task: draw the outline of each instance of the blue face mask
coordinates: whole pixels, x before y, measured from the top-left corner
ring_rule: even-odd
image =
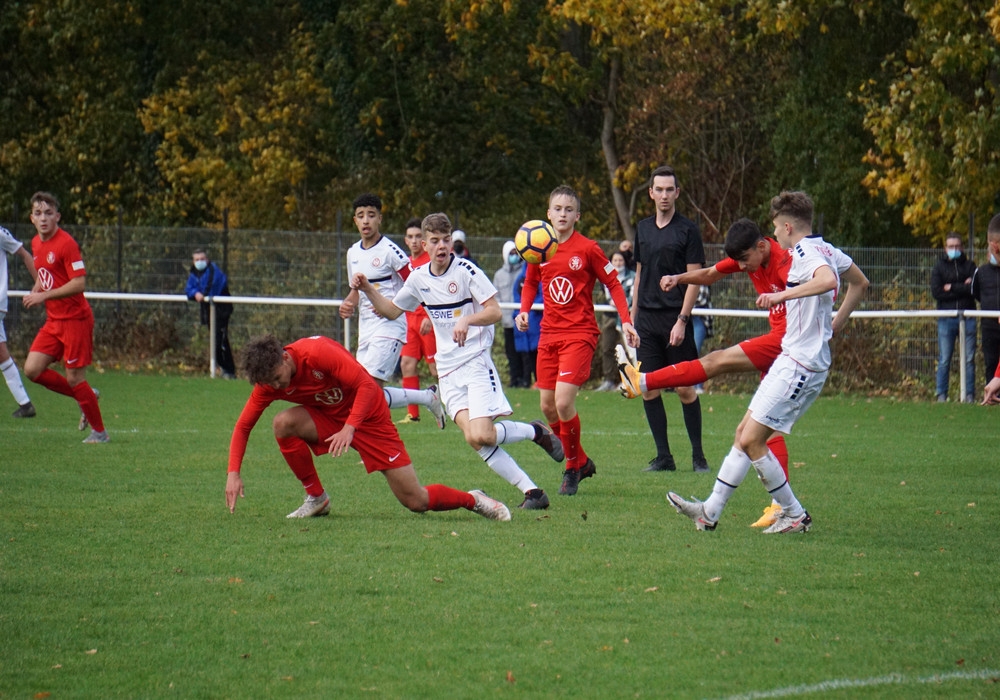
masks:
[[[521,260],[520,255],[513,253],[508,256],[508,260],[509,264],[513,265],[517,265]]]
[[[200,271],[204,271],[207,267],[208,263],[206,260],[199,260],[194,262],[194,266],[196,270]]]
[[[947,257],[951,260],[957,260],[961,255],[963,251],[952,249],[946,250]]]
[[[1000,265],[1000,261],[998,261],[996,257],[992,252],[990,255],[989,261],[992,265],[996,266]]]

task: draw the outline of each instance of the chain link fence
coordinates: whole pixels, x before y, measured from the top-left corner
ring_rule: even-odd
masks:
[[[347,292],[346,251],[357,239],[356,231],[308,232],[108,226],[66,226],[82,248],[88,271],[88,291],[164,294],[183,293],[194,248],[202,247],[227,273],[233,295],[330,299],[341,299]],[[932,318],[855,319],[844,336],[834,340],[835,366],[828,385],[836,391],[933,397],[937,349],[936,321]],[[95,357],[103,365],[147,371],[208,371],[208,332],[200,326],[195,304],[95,300]],[[929,289],[930,272],[941,251],[930,249],[845,248],[872,281],[861,310],[924,310],[936,308]],[[239,305],[230,322],[231,341],[236,349],[249,338],[268,331],[285,340],[322,333],[344,342],[342,324],[334,307]],[[716,317],[713,337],[706,341],[703,353],[768,331],[766,318]],[[42,313],[11,302],[6,321],[10,349],[22,359],[42,321]],[[746,275],[734,275],[712,287],[712,306],[721,309],[751,309],[756,295]],[[469,237],[470,253],[489,276],[501,266],[504,239]],[[756,376],[712,379],[709,390],[751,390],[757,383]],[[28,289],[31,281],[20,263],[12,258],[10,289]],[[5,226],[27,245],[35,232],[29,224]],[[709,265],[724,256],[721,245],[705,245]],[[499,342],[495,348],[498,366],[506,365]],[[983,377],[981,357],[977,357],[977,385]],[[600,242],[608,253],[617,248],[617,242]],[[389,233],[390,237],[402,246],[402,234]],[[603,304],[603,291],[598,289],[594,299]]]

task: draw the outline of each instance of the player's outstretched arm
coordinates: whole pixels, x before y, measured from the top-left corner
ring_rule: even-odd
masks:
[[[838,282],[837,276],[829,266],[823,265],[816,269],[812,278],[804,283],[777,293],[766,293],[759,295],[755,305],[760,308],[767,309],[793,299],[819,295],[837,288]]]
[[[675,275],[664,275],[660,280],[659,284],[662,291],[668,292],[675,287],[682,284],[705,286],[709,286],[721,279],[724,275],[716,270],[714,265],[711,267],[688,271]]]
[[[849,286],[840,307],[832,321],[832,328],[834,335],[838,335],[842,329],[847,323],[850,315],[860,302],[869,286],[869,280],[856,264],[851,264],[847,271],[841,275],[841,279],[847,281]]]
[[[229,472],[227,477],[226,496],[227,506],[232,514],[236,508],[237,498],[244,498],[244,487],[241,476],[239,472]]]

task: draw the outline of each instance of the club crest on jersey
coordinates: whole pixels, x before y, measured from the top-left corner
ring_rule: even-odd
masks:
[[[46,261],[50,264],[54,264],[56,260],[56,257],[54,253],[55,252],[49,251],[46,256]]]
[[[571,281],[565,277],[554,277],[549,283],[548,288],[550,298],[557,304],[564,305],[570,302],[574,296],[574,289]]]
[[[571,270],[577,271],[583,268],[583,260],[577,255],[573,255],[570,260],[568,264]]]
[[[45,268],[39,268],[37,271],[37,277],[42,290],[48,290],[52,289],[53,283],[53,277],[50,271]]]
[[[343,399],[343,391],[339,388],[334,388],[321,392],[317,393],[314,397],[317,403],[322,403],[328,405],[335,405],[340,403]]]
[[[448,292],[451,294],[456,294],[458,291],[458,285],[454,282],[450,282],[448,286]]]
[[[382,263],[381,259],[378,257],[376,257],[371,260],[371,264],[373,268],[377,268],[381,267]]]
[[[312,371],[312,375],[316,380],[321,381],[326,377],[323,372],[314,368]]]

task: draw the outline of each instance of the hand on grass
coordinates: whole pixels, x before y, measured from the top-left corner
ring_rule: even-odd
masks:
[[[229,472],[227,480],[226,493],[226,499],[227,505],[231,513],[235,512],[237,497],[244,498],[244,486],[239,472]]]

